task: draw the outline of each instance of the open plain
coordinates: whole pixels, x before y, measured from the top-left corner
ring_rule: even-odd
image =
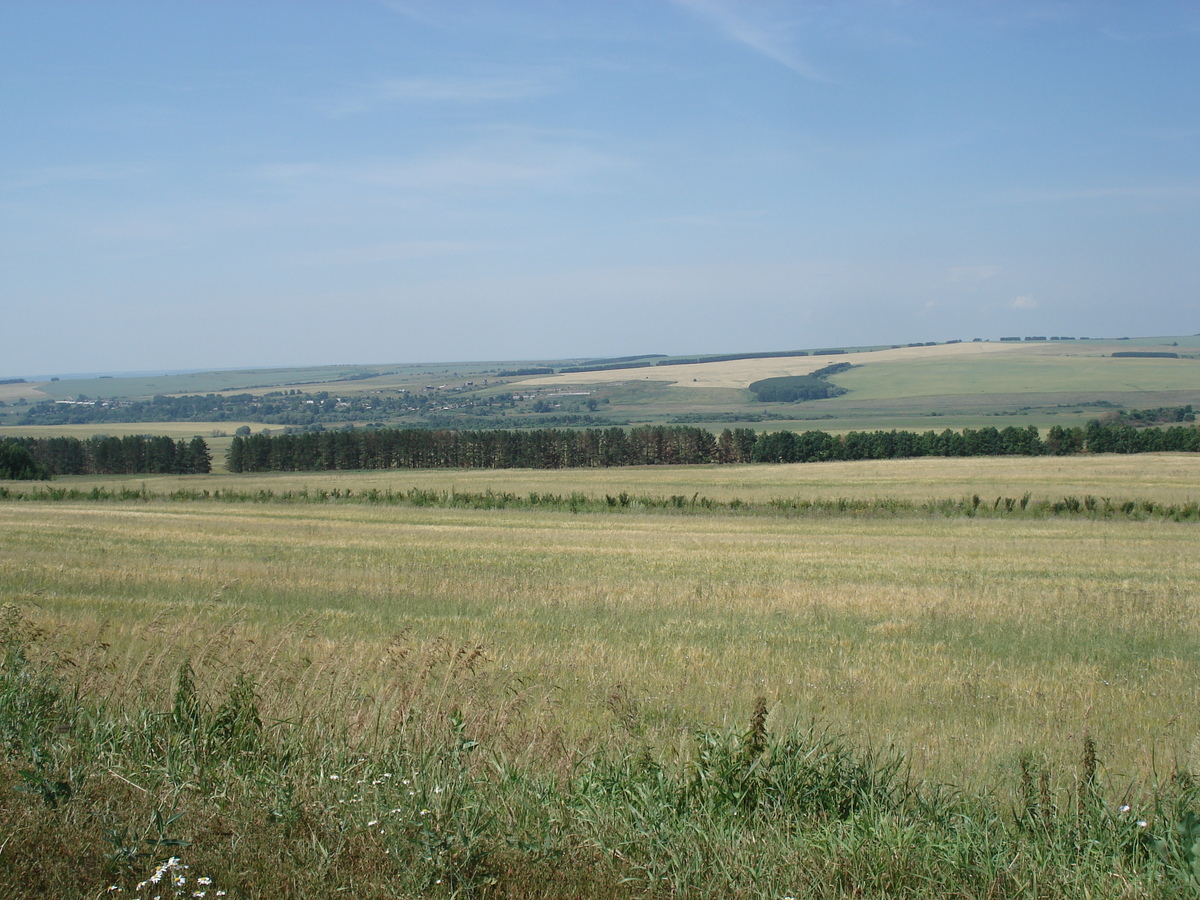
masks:
[[[604,701],[618,684],[636,700],[656,741],[669,743],[698,726],[736,721],[757,695],[767,695],[776,721],[816,718],[869,739],[900,746],[918,768],[952,780],[988,781],[1029,748],[1057,759],[1069,755],[1086,727],[1117,771],[1133,773],[1188,751],[1200,736],[1200,671],[1193,651],[1200,633],[1190,602],[1200,584],[1194,523],[1077,517],[783,516],[621,511],[617,513],[406,508],[331,501],[327,503],[4,503],[0,569],[4,596],[69,641],[104,639],[136,655],[149,623],[188,622],[180,633],[233,630],[261,640],[294,620],[311,620],[322,647],[349,666],[376,655],[396,633],[481,646],[489,661],[538,685],[553,702],[546,714],[581,747],[611,726]],[[722,500],[892,498],[919,502],[981,494],[985,511],[996,497],[1069,495],[1185,503],[1197,497],[1198,461],[1179,455],[917,461],[570,471],[347,473],[332,475],[165,477],[123,480],[164,494],[187,483],[249,491],[328,490],[353,495],[386,488],[473,491],[706,496]],[[120,479],[63,479],[116,487]],[[186,636],[177,653],[197,653]]]
[[[143,883],[160,846],[177,847],[208,881],[250,896],[654,896],[1107,897],[1164,897],[1191,884],[1190,817],[1200,745],[1200,622],[1195,615],[1197,459],[1184,454],[559,471],[415,471],[58,479],[52,491],[9,482],[0,509],[0,594],[3,598],[0,725],[8,750],[0,823],[6,850],[0,888],[49,897],[68,876],[93,896]],[[482,497],[528,497],[505,508],[472,508]],[[68,862],[40,853],[49,844],[75,847]]]

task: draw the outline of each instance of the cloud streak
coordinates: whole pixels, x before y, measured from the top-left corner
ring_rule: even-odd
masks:
[[[826,75],[801,57],[790,47],[782,26],[776,25],[760,25],[747,19],[719,0],[670,0],[677,6],[714,25],[730,40],[737,43],[809,80],[820,82],[831,81]]]
[[[354,184],[424,192],[513,188],[564,191],[584,190],[595,177],[629,168],[630,163],[621,157],[570,142],[504,140],[422,156],[375,158],[345,163],[328,164],[311,162],[283,163],[261,167],[256,172],[261,178],[282,183],[327,182],[345,185]]]
[[[551,94],[555,89],[543,79],[529,77],[525,78],[485,77],[477,78],[458,77],[454,78],[393,78],[362,86],[346,95],[328,103],[328,111],[335,115],[347,115],[367,112],[382,106],[399,103],[437,103],[482,104],[520,101]]]

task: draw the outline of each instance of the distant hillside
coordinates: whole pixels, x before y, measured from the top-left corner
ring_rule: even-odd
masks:
[[[0,427],[5,434],[137,434],[139,425],[173,423],[173,434],[191,424],[196,433],[222,440],[236,431],[302,431],[389,426],[461,429],[629,426],[643,424],[693,424],[717,429],[732,426],[840,431],[881,428],[976,427],[991,424],[1078,425],[1104,411],[1200,405],[1200,336],[1095,340],[1036,336],[988,341],[928,342],[881,348],[846,347],[682,357],[657,355],[586,360],[542,360],[406,365],[401,364],[212,372],[0,384]]]

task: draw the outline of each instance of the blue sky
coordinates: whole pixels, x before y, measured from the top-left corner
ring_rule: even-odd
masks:
[[[1200,332],[1200,5],[1193,2],[1024,2],[617,0],[586,2],[78,2],[6,0],[0,8],[0,306],[5,324],[0,374],[726,352],[1034,334],[1109,336]]]

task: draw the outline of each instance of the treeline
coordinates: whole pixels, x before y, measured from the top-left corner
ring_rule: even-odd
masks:
[[[0,480],[43,480],[49,478],[49,470],[35,460],[27,448],[11,441],[0,441]]]
[[[525,431],[392,429],[235,437],[228,454],[228,468],[234,472],[297,471],[409,468],[557,468],[762,462],[774,463],[907,458],[931,456],[1060,455],[1083,453],[1200,452],[1200,430],[1194,427],[1142,428],[1093,420],[1085,428],[1053,426],[1043,440],[1036,426],[915,432],[901,431],[852,432],[839,436],[820,431],[756,434],[751,428],[727,429],[717,435],[701,428],[682,426],[643,426],[631,429],[545,429]]]
[[[665,358],[660,354],[641,357],[623,357],[604,360],[594,360],[582,365],[563,368],[559,370],[561,374],[575,374],[588,372],[657,366],[672,366],[766,358],[806,357],[810,355],[809,351],[777,351],[775,352],[759,352],[687,357]],[[834,351],[814,351],[811,355],[821,355],[825,353],[844,353],[843,349]]]
[[[568,468],[751,461],[755,434],[751,429],[726,430],[719,437],[704,429],[686,426],[641,426],[627,430],[617,427],[603,429],[471,430],[390,429],[234,437],[226,462],[232,472],[292,471],[409,468]]]
[[[10,477],[45,477],[59,475],[176,474],[202,474],[211,472],[211,454],[205,440],[198,436],[187,442],[164,436],[127,435],[122,437],[97,436],[84,440],[72,437],[57,437],[41,438],[27,437],[5,438],[0,445],[28,455],[36,467],[34,475],[14,475]]]
[[[838,460],[892,459],[936,456],[947,457],[1070,455],[1080,453],[1134,453],[1175,451],[1200,452],[1200,429],[1193,427],[1157,428],[1136,428],[1124,423],[1103,423],[1094,419],[1084,427],[1052,426],[1043,440],[1036,426],[969,429],[919,433],[904,431],[851,432],[839,436],[817,431],[772,433],[759,436],[753,448],[753,461],[786,463]]]

